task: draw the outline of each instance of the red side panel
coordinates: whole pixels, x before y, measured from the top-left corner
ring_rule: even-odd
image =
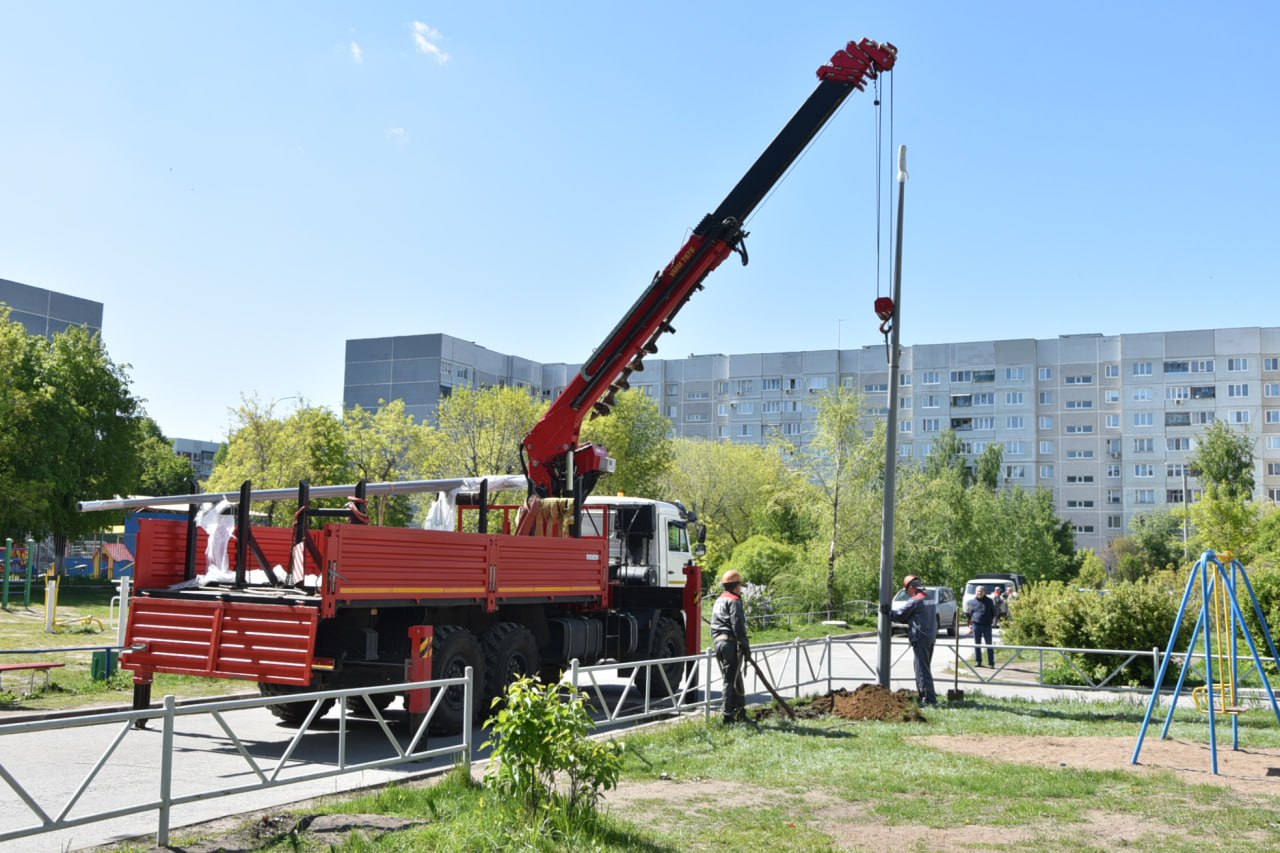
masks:
[[[327,560],[336,566],[336,575],[325,574],[322,607],[325,618],[334,615],[338,603],[395,599],[419,601],[448,600],[483,603],[492,609],[500,602],[528,599],[566,598],[602,600],[607,580],[607,543],[599,538],[530,537],[341,525],[329,525],[325,530],[323,547]]]
[[[139,526],[135,575],[137,589],[165,588],[184,580],[184,563],[186,551],[186,522],[182,520],[143,519]],[[293,531],[289,528],[253,527],[252,532],[270,566],[280,565],[287,571],[290,564],[290,553]],[[197,530],[195,565],[197,574],[203,574],[206,568],[205,549],[207,545],[207,537],[203,530]],[[232,540],[228,548],[228,563],[231,569],[235,568],[236,542]],[[259,568],[251,550],[248,561],[249,568]],[[308,573],[318,569],[308,555],[307,562]]]
[[[314,607],[293,605],[226,602],[214,599],[177,599],[139,597],[132,600],[125,645],[142,644],[144,649],[123,652],[120,665],[126,669],[215,677],[247,679],[264,682],[308,686],[311,682],[311,669],[318,614]]]

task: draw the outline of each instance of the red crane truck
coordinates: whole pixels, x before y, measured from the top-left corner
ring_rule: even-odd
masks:
[[[897,48],[865,39],[849,43],[818,70],[819,85],[714,212],[705,216],[682,247],[593,353],[521,444],[528,501],[523,519],[489,501],[489,481],[431,481],[297,488],[298,520],[291,529],[253,526],[249,509],[252,501],[294,497],[294,490],[254,490],[247,482],[237,494],[81,502],[86,512],[174,502],[188,506],[187,518],[141,520],[122,667],[134,672],[134,708],[147,707],[155,672],[254,680],[267,695],[458,676],[470,665],[484,693],[479,709],[521,673],[555,676],[571,659],[628,661],[678,657],[700,651],[700,573],[689,533],[697,521],[678,504],[638,499],[589,497],[599,478],[613,469],[605,448],[578,442],[585,419],[606,414],[646,355],[657,353],[657,341],[709,273],[736,251],[747,264],[745,220],[849,95],[895,65]],[[446,493],[469,486],[479,489],[466,512],[477,513],[469,529],[400,529],[368,525],[361,508],[367,495],[426,491]],[[223,498],[236,503],[234,553],[227,553],[223,579],[209,582],[208,535],[196,524],[197,504]],[[463,709],[459,690],[446,692],[432,720],[443,731],[461,726]],[[684,670],[677,663],[646,676],[651,693],[676,689]],[[273,709],[285,722],[301,723],[311,706],[299,701]],[[419,689],[405,697],[411,719],[427,711],[430,695]],[[313,499],[350,496],[346,509],[312,507]]]

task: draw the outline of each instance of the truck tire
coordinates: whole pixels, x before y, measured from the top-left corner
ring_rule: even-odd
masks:
[[[676,621],[661,616],[656,622],[648,655],[650,659],[681,657],[685,656],[685,644],[684,631]],[[649,696],[654,697],[666,697],[673,691],[678,691],[684,672],[684,663],[673,663],[659,667],[648,667],[642,675],[648,682]]]
[[[285,725],[296,728],[303,724],[313,705],[314,701],[300,701],[271,704],[267,709]],[[314,692],[314,688],[266,683],[258,683],[260,695],[267,697],[277,697],[308,692]],[[315,719],[322,717],[334,706],[335,699],[326,699],[322,703]]]
[[[479,691],[483,689],[485,674],[484,658],[478,641],[470,631],[459,625],[436,626],[433,633],[433,660],[432,679],[463,677],[468,666],[473,669],[473,687],[478,688],[474,701],[473,713],[477,717],[485,711]],[[431,730],[440,733],[453,734],[462,731],[464,718],[465,692],[463,687],[455,686],[447,689],[432,719]]]
[[[358,696],[347,697],[346,705],[349,714],[372,717],[364,697]],[[384,712],[390,705],[395,698],[396,694],[388,693],[381,693],[368,696],[379,713]]]
[[[485,662],[484,712],[488,712],[494,698],[504,695],[507,685],[523,676],[539,674],[540,662],[536,640],[530,631],[519,623],[505,622],[497,624],[482,636],[481,644]]]

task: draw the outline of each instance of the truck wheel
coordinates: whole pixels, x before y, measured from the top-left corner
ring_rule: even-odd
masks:
[[[672,619],[661,617],[656,622],[648,658],[655,659],[685,656],[685,643],[684,632],[680,625]],[[684,671],[684,663],[673,663],[658,667],[648,667],[644,674],[648,682],[649,696],[654,697],[665,697],[674,691],[678,692]]]
[[[364,697],[355,696],[346,698],[346,707],[349,714],[372,717]],[[368,696],[379,713],[384,712],[390,705],[395,698],[396,694],[388,693],[381,693]]]
[[[517,623],[507,622],[496,625],[484,634],[481,641],[486,666],[485,674],[484,711],[488,711],[493,699],[503,695],[508,685],[523,676],[539,674],[539,658],[536,641],[530,630]]]
[[[460,626],[448,625],[435,627],[433,635],[433,679],[463,677],[468,666],[473,669],[473,686],[482,690],[485,676],[484,660],[478,640],[470,631]],[[447,689],[432,719],[431,727],[433,731],[450,734],[460,732],[463,726],[465,702],[465,689],[459,685]],[[484,711],[478,690],[474,700],[473,712],[477,717]]]
[[[284,724],[291,727],[301,727],[315,702],[312,701],[274,703],[266,708]],[[277,697],[306,692],[313,692],[313,688],[266,683],[258,683],[260,695],[267,697]],[[327,699],[322,702],[316,718],[323,717],[332,707],[335,700]]]

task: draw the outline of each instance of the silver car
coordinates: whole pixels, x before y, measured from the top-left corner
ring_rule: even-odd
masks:
[[[939,635],[945,631],[949,636],[955,636],[957,632],[957,603],[953,590],[946,586],[925,586],[925,592],[936,608]],[[905,589],[900,589],[893,599],[892,607],[895,612],[901,609],[910,599]],[[905,632],[907,628],[905,624],[893,623],[894,631],[900,630]]]

